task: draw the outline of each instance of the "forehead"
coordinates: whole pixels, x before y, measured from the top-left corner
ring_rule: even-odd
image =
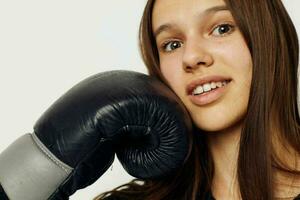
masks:
[[[175,21],[178,19],[184,19],[189,16],[199,16],[206,10],[212,7],[225,5],[225,2],[222,0],[156,0],[154,4],[154,7],[152,13],[152,21],[153,27],[155,27],[162,23],[167,23]]]

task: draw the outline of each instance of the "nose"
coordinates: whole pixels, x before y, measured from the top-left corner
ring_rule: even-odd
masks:
[[[196,70],[202,65],[207,67],[213,64],[213,58],[211,54],[208,49],[204,46],[206,45],[202,43],[202,45],[198,43],[200,42],[194,41],[193,41],[189,43],[186,43],[183,58],[183,67],[186,72],[192,72]]]

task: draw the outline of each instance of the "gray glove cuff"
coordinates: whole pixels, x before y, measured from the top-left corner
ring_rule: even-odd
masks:
[[[36,136],[35,134],[26,134],[17,139],[0,154],[0,182],[10,200],[35,200],[48,199],[68,176],[72,172],[73,168],[64,163],[57,158],[46,148]]]

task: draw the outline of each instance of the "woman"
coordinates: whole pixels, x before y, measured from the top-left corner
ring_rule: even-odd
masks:
[[[173,200],[180,199],[234,199],[253,200],[292,199],[300,198],[300,137],[299,116],[297,105],[298,38],[292,22],[281,1],[277,0],[262,1],[244,0],[148,0],[140,26],[140,43],[142,55],[150,75],[156,76],[169,85],[182,100],[190,114],[196,127],[193,151],[183,169],[178,171],[176,175],[159,181],[142,181],[135,180],[112,191],[100,195],[95,199],[168,199]]]

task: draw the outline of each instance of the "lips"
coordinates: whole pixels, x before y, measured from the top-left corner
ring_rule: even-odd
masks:
[[[229,77],[222,76],[216,75],[212,75],[214,76],[208,76],[201,78],[195,80],[189,83],[186,89],[187,94],[190,95],[191,95],[193,91],[197,86],[202,85],[206,83],[224,81],[229,81],[233,80]]]

